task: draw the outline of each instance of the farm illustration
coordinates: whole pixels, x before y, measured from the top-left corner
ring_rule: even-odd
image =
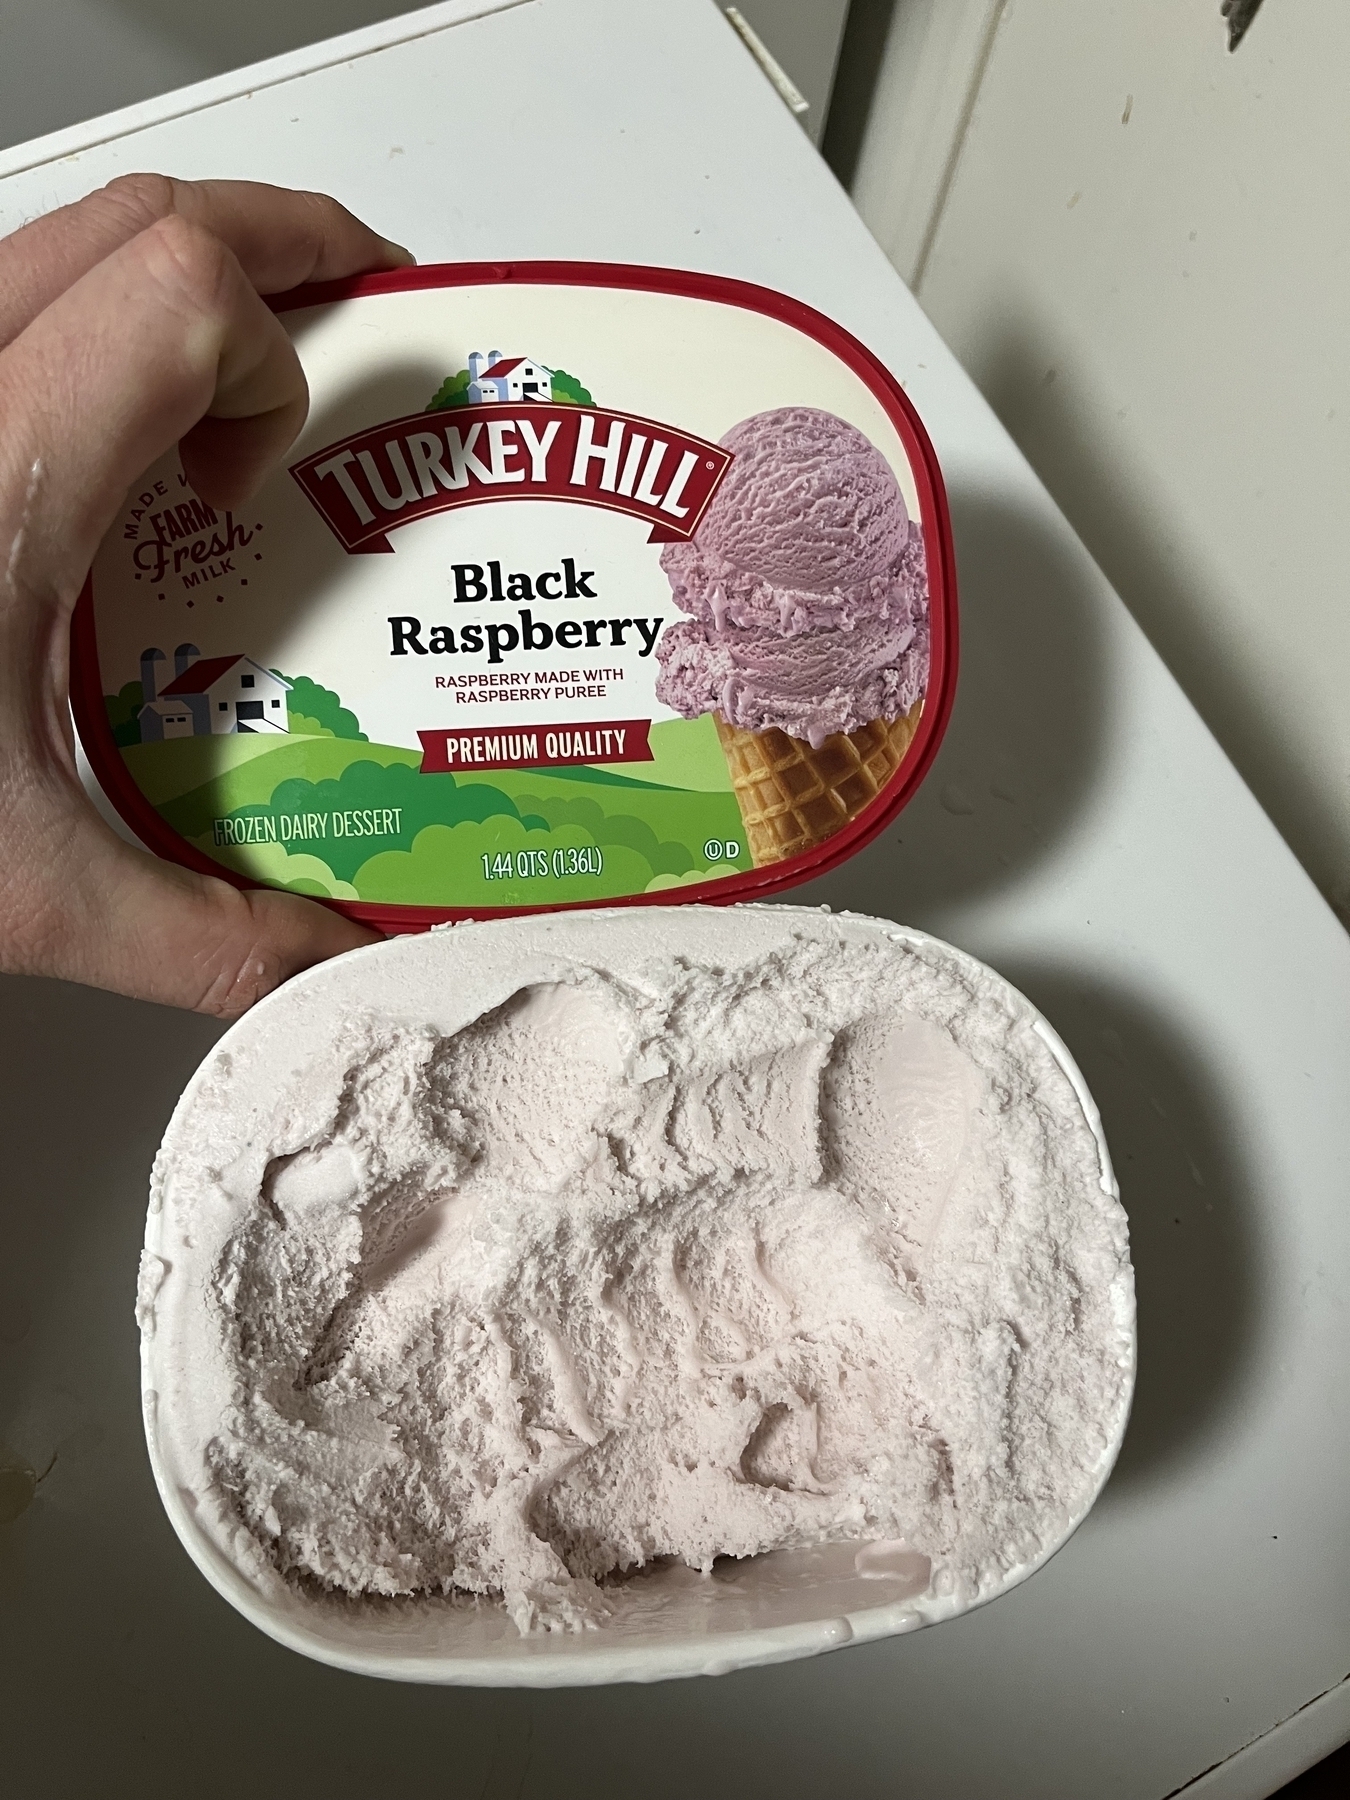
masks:
[[[267,668],[243,653],[207,657],[185,643],[169,658],[152,646],[141,657],[141,677],[104,699],[114,738],[138,788],[170,827],[209,858],[250,880],[316,897],[407,904],[455,903],[488,907],[607,898],[682,886],[749,867],[738,807],[711,720],[657,722],[650,731],[654,762],[643,767],[644,778],[601,766],[491,771],[490,776],[422,772],[419,750],[370,742],[337,693],[308,677]]]
[[[158,675],[167,658],[158,647],[147,648],[140,657],[142,703],[136,716],[141,743],[158,742],[173,738],[233,733],[256,734],[286,734],[289,730],[287,703],[292,684],[241,653],[204,659],[194,644],[183,643],[174,652],[174,676],[161,686]]]
[[[487,352],[473,351],[468,356],[468,366],[446,379],[425,410],[436,411],[463,405],[505,403],[509,404],[548,403],[559,405],[593,406],[592,394],[565,370],[554,368],[527,356],[507,356],[495,349]]]

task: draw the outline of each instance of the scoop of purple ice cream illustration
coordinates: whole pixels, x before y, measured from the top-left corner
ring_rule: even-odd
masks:
[[[928,585],[921,530],[910,518],[891,465],[858,428],[823,410],[792,406],[757,414],[734,426],[720,441],[735,457],[693,540],[667,546],[660,560],[684,619],[662,634],[657,698],[685,718],[714,715],[757,866],[782,860],[832,835],[874,800],[898,767],[916,730],[929,670]]]

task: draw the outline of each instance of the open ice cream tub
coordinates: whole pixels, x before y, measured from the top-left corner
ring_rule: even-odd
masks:
[[[1126,1227],[1096,1109],[1066,1048],[1032,1006],[996,974],[954,948],[889,922],[780,906],[678,907],[657,912],[595,910],[472,924],[388,941],[305,972],[236,1023],[187,1086],[156,1161],[140,1284],[143,1401],[152,1465],[171,1522],[200,1570],[243,1615],[290,1648],[354,1671],[419,1682],[555,1686],[711,1673],[807,1655],[939,1623],[1008,1591],[1056,1553],[1088,1512],[1111,1470],[1126,1424],[1135,1370],[1134,1301]]]
[[[97,780],[146,845],[197,870],[311,895],[386,931],[582,904],[761,898],[822,872],[868,842],[912,795],[934,756],[951,706],[957,649],[953,561],[941,476],[925,431],[895,378],[849,333],[793,299],[737,281],[633,266],[525,263],[433,266],[297,291],[274,302],[302,360],[313,396],[309,421],[283,466],[239,513],[218,513],[190,490],[174,453],[144,474],[102,547],[75,618],[72,689],[77,725]]]

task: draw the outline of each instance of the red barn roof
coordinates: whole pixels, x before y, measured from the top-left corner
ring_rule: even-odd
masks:
[[[507,375],[523,363],[534,361],[530,358],[522,356],[502,360],[490,366],[485,366],[480,372],[478,380],[490,379]],[[543,369],[543,365],[534,365]]]
[[[205,692],[218,679],[241,660],[247,660],[241,652],[221,657],[200,658],[193,662],[184,672],[160,690],[159,697],[172,697]]]
[[[241,661],[247,662],[261,673],[276,681],[289,692],[292,683],[257,664],[241,653],[220,657],[200,658],[159,692],[158,698],[183,696],[205,692],[219,679]]]

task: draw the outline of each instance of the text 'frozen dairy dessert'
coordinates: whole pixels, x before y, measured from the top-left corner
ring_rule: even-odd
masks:
[[[757,866],[781,861],[832,835],[878,797],[903,758],[917,727],[929,670],[928,590],[922,533],[910,520],[896,477],[884,457],[857,428],[823,410],[797,406],[761,413],[734,426],[720,441],[735,459],[694,539],[666,547],[661,559],[676,602],[689,618],[667,629],[659,646],[658,698],[686,718],[714,714]]]
[[[357,1607],[443,1596],[500,1600],[519,1630],[605,1625],[659,1599],[671,1574],[813,1545],[844,1545],[860,1608],[876,1599],[868,1576],[903,1583],[911,1623],[945,1616],[997,1591],[1051,1553],[1090,1507],[1115,1455],[1133,1381],[1133,1304],[1125,1225],[1090,1111],[1053,1036],[1007,984],[960,953],[894,926],[804,912],[686,908],[487,924],[387,944],[313,971],[235,1026],[188,1089],[157,1160],[140,1307],[152,1449],[169,1510],[203,1566],[222,1558],[262,1592]]]

